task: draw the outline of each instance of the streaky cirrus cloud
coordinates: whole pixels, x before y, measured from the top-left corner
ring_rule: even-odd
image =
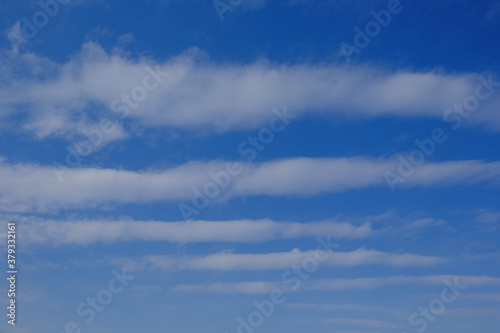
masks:
[[[323,321],[339,325],[359,326],[363,326],[373,328],[398,328],[402,326],[394,324],[386,321],[370,319],[360,318],[330,318]]]
[[[228,162],[218,160],[207,162],[190,162],[167,169],[151,169],[136,171],[117,169],[77,168],[64,170],[63,181],[59,182],[56,168],[34,164],[11,164],[0,160],[0,210],[10,212],[41,212],[90,207],[98,207],[105,204],[143,203],[162,202],[191,202],[197,193],[195,189],[202,192],[208,183],[216,183],[209,172],[219,173],[225,170]],[[231,178],[227,186],[219,188],[219,194],[211,202],[221,202],[237,197],[266,195],[271,196],[308,196],[321,195],[377,186],[387,187],[384,172],[397,170],[398,161],[393,158],[352,157],[348,158],[310,158],[298,157],[271,161],[260,163],[240,163],[241,171]],[[488,162],[476,160],[427,163],[417,168],[414,174],[402,183],[402,187],[466,184],[486,184],[498,186],[500,178],[500,162]]]
[[[301,263],[304,259],[314,257],[316,250],[302,251],[297,249],[287,252],[241,254],[229,252],[224,252],[203,256],[192,256],[154,255],[145,256],[135,259],[125,258],[112,260],[116,263],[122,265],[128,270],[162,270],[167,271],[200,270],[241,271],[253,271],[282,270],[290,268],[294,265]],[[414,254],[399,254],[361,248],[350,252],[328,252],[328,258],[320,264],[326,267],[344,266],[349,267],[364,265],[385,265],[395,267],[420,267],[433,266],[445,263],[447,259],[434,256],[425,256]],[[321,258],[326,256],[326,251],[319,249]]]
[[[373,289],[386,286],[407,285],[443,285],[446,280],[453,284],[456,282],[460,285],[480,287],[483,286],[500,286],[500,277],[484,276],[441,275],[430,275],[428,276],[398,276],[363,278],[358,278],[326,279],[305,281],[299,291],[332,291],[358,289]],[[185,292],[233,293],[254,294],[266,294],[277,288],[285,290],[286,284],[281,282],[252,281],[254,282],[223,282],[208,284],[179,284],[174,287],[174,291]]]
[[[101,219],[93,220],[57,220],[40,218],[31,216],[11,215],[3,215],[2,219],[16,221],[19,229],[23,236],[23,242],[25,246],[32,244],[62,245],[67,244],[78,245],[132,241],[162,241],[178,243],[205,242],[232,242],[253,243],[284,239],[311,237],[318,237],[327,234],[336,239],[346,238],[351,239],[365,238],[372,235],[373,231],[368,222],[358,226],[343,222],[327,221],[300,223],[292,222],[278,222],[267,219],[253,220],[207,221],[172,222],[158,221],[140,221],[128,219],[118,220]]]
[[[263,125],[272,116],[271,109],[285,105],[296,114],[313,114],[365,118],[388,116],[408,117],[423,116],[442,118],[445,111],[456,103],[462,103],[465,97],[475,94],[479,73],[459,73],[449,74],[438,71],[417,72],[408,70],[390,71],[369,66],[350,66],[334,64],[281,64],[263,60],[247,64],[233,63],[218,63],[210,60],[197,49],[191,49],[180,55],[163,61],[157,61],[143,57],[133,58],[118,49],[108,52],[96,43],[88,42],[68,62],[58,63],[31,53],[15,54],[5,51],[0,53],[4,65],[0,66],[0,106],[5,111],[3,121],[15,122],[9,115],[16,114],[17,126],[39,138],[54,136],[70,138],[82,129],[96,128],[101,118],[125,118],[146,127],[172,127],[190,129],[202,128],[217,132],[256,128]],[[494,95],[481,103],[481,111],[471,118],[472,122],[480,121],[500,129],[500,118],[496,111],[500,103],[500,97]],[[134,88],[146,84],[155,88],[140,94]],[[108,141],[127,137],[122,127]],[[481,91],[482,95],[490,93],[484,86]],[[152,69],[157,73],[151,76]]]

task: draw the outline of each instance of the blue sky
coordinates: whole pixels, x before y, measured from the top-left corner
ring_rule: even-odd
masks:
[[[85,332],[198,332],[433,333],[498,332],[500,304],[499,236],[500,132],[499,1],[397,1],[235,0],[231,1],[171,0],[123,1],[89,0],[5,1],[1,2],[0,75],[0,215],[5,224],[0,243],[7,248],[7,221],[17,221],[17,318],[15,327],[0,320],[0,332],[38,333]],[[8,284],[1,285],[2,304],[8,305]]]

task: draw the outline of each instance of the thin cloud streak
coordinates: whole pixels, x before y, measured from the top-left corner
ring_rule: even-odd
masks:
[[[297,248],[289,252],[239,254],[228,252],[224,252],[203,256],[189,256],[151,255],[135,259],[126,258],[113,260],[114,263],[122,265],[128,270],[134,271],[151,270],[173,271],[194,270],[244,271],[262,271],[287,269],[307,258],[314,257],[315,251],[302,251]],[[325,267],[335,267],[339,266],[350,267],[365,265],[383,265],[395,267],[423,267],[440,265],[448,261],[444,258],[433,256],[425,256],[414,254],[398,254],[361,248],[350,252],[331,252],[327,260],[321,263]]]
[[[28,245],[62,245],[66,244],[77,245],[86,245],[100,242],[105,243],[141,241],[140,242],[162,241],[176,243],[213,242],[254,243],[276,240],[322,236],[328,234],[337,239],[345,238],[352,239],[365,238],[372,235],[373,231],[368,222],[358,226],[348,223],[328,221],[300,223],[292,222],[278,222],[267,219],[255,220],[209,221],[170,222],[160,221],[114,220],[101,219],[97,220],[55,220],[39,218],[31,216],[5,215],[3,219],[17,221],[19,230],[23,233],[23,244]]]
[[[482,276],[439,275],[432,275],[430,276],[398,276],[349,279],[331,279],[313,280],[305,282],[300,291],[304,292],[309,291],[334,291],[358,289],[363,289],[370,290],[382,287],[388,287],[400,285],[422,285],[441,286],[445,280],[453,281],[457,278],[459,283],[468,286],[500,286],[500,277]],[[276,282],[257,281],[253,282],[220,283],[191,285],[189,284],[180,284],[174,287],[173,291],[186,292],[230,293],[255,294],[263,294],[268,293],[277,288],[283,288],[283,282]]]
[[[0,210],[6,212],[42,212],[91,207],[99,207],[106,204],[123,204],[130,203],[139,204],[159,202],[186,202],[193,201],[195,188],[202,189],[209,183],[216,183],[209,174],[221,172],[229,162],[222,161],[200,162],[191,162],[167,169],[135,171],[89,168],[60,169],[33,164],[11,164],[0,160]],[[232,178],[230,183],[213,202],[224,202],[233,198],[264,195],[271,196],[311,196],[342,192],[354,189],[386,186],[384,172],[396,169],[399,162],[395,159],[378,159],[362,157],[340,158],[308,158],[300,157],[257,163],[240,163],[242,170],[238,176]],[[500,185],[500,162],[468,161],[454,161],[450,162],[428,163],[421,166],[400,187],[445,185],[477,185],[486,184],[496,186]],[[59,183],[57,175],[62,172],[63,181]]]
[[[6,65],[1,67],[0,106],[5,110],[22,110],[21,123],[15,125],[41,139],[53,136],[72,138],[77,128],[93,128],[102,117],[124,116],[144,127],[173,127],[187,129],[204,129],[215,132],[221,132],[259,128],[270,118],[272,108],[286,104],[296,114],[304,115],[313,113],[325,116],[359,117],[368,118],[384,116],[442,118],[445,111],[474,92],[479,73],[447,74],[436,71],[416,72],[402,70],[394,72],[368,66],[358,66],[303,64],[279,64],[263,61],[246,64],[221,64],[212,62],[198,50],[193,48],[178,56],[161,62],[143,58],[133,59],[118,49],[109,54],[98,44],[89,42],[82,45],[81,51],[65,63],[57,63],[33,54],[20,54],[0,53],[1,58]],[[155,90],[148,93],[146,98],[137,103],[130,99],[131,88],[143,82],[147,66],[169,74]],[[500,119],[496,111],[500,103],[500,98],[492,97],[481,105],[481,113],[474,117],[474,122],[480,121],[500,128]],[[33,69],[30,71],[14,72],[11,67]],[[127,134],[121,134],[115,139],[126,138]],[[89,105],[96,107],[89,113]]]

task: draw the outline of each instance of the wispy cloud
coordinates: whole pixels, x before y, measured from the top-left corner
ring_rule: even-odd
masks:
[[[111,203],[144,203],[148,202],[193,200],[193,189],[203,187],[214,180],[209,176],[210,172],[218,172],[225,169],[227,162],[222,161],[202,162],[190,162],[173,168],[160,170],[151,169],[140,171],[131,171],[112,169],[82,168],[56,170],[51,167],[32,164],[10,164],[0,160],[0,210],[14,212],[44,211],[95,206]],[[346,158],[295,158],[259,163],[241,163],[243,170],[239,176],[234,178],[231,183],[217,200],[222,201],[237,197],[265,195],[272,196],[306,196],[326,194],[376,186],[385,186],[384,172],[395,168],[398,162],[394,159],[376,159],[361,157]],[[452,162],[428,163],[420,166],[415,172],[402,186],[408,187],[459,184],[478,184],[485,183],[498,185],[500,177],[500,162],[468,161],[454,161]],[[57,177],[62,177],[63,181],[59,182]]]
[[[400,325],[393,324],[385,321],[369,319],[357,318],[332,318],[325,320],[326,322],[343,326],[363,326],[373,328],[398,328]]]
[[[318,237],[327,234],[335,238],[362,238],[369,237],[373,232],[368,222],[358,226],[348,223],[329,221],[298,223],[291,223],[276,222],[268,219],[254,220],[210,221],[169,222],[159,221],[116,220],[56,220],[14,215],[4,215],[5,220],[15,220],[18,224],[18,228],[23,234],[23,241],[24,245],[35,244],[48,244],[52,245],[65,244],[91,244],[99,242],[107,243],[129,241],[162,241],[178,243],[203,242],[241,242],[248,243],[307,237]]]
[[[488,276],[470,276],[448,275],[433,275],[429,276],[403,276],[360,278],[348,279],[348,278],[324,280],[313,280],[305,282],[301,291],[331,291],[357,289],[373,289],[386,286],[407,285],[442,285],[445,280],[458,280],[460,284],[471,286],[500,286],[500,278]],[[196,292],[229,293],[235,293],[262,294],[271,292],[275,288],[283,287],[283,282],[273,282],[258,281],[254,282],[222,283],[192,285],[186,284],[178,285],[173,289],[177,291]],[[257,289],[255,286],[261,286]]]
[[[314,251],[302,251],[297,248],[289,252],[239,254],[230,252],[224,252],[203,256],[190,256],[152,255],[134,259],[118,259],[114,262],[124,265],[131,270],[157,269],[166,271],[189,270],[252,271],[279,270],[286,269],[314,255]],[[326,267],[346,266],[350,267],[364,265],[384,265],[396,267],[420,267],[433,266],[444,263],[446,259],[433,256],[425,256],[414,254],[401,254],[377,251],[362,248],[349,252],[334,252],[321,264]]]
[[[487,276],[471,276],[437,275],[431,276],[404,276],[382,277],[369,278],[347,279],[318,280],[311,284],[310,289],[313,290],[333,290],[356,289],[371,289],[383,286],[390,285],[420,284],[427,285],[440,285],[446,280],[453,280],[457,279],[462,284],[469,286],[477,286],[500,285],[500,278]]]
[[[78,126],[96,126],[96,117],[89,117],[90,113],[98,114],[97,118],[123,112],[130,113],[130,118],[147,127],[165,126],[192,129],[203,127],[217,132],[258,127],[268,119],[270,110],[277,105],[287,105],[298,114],[309,114],[373,117],[392,115],[404,117],[413,116],[428,116],[441,118],[445,110],[472,93],[477,85],[476,74],[446,74],[439,72],[388,71],[367,66],[349,67],[336,65],[278,64],[263,61],[247,64],[218,64],[205,59],[196,49],[160,63],[143,57],[135,61],[119,50],[108,53],[95,43],[85,43],[80,53],[65,63],[58,63],[30,54],[11,56],[6,51],[1,54],[5,66],[1,67],[2,83],[0,90],[0,106],[4,109],[15,109],[25,117],[20,117],[22,128],[41,138],[49,136],[70,136]],[[145,66],[160,67],[171,74],[169,79],[137,106],[123,101],[112,104],[115,100],[142,81]],[[496,112],[500,99],[492,97],[482,105],[481,113],[474,117],[475,121],[486,121],[500,128],[500,119]],[[26,71],[14,74],[7,68],[12,66],[37,67],[36,75]]]
[[[484,301],[496,302],[500,302],[500,294],[498,293],[469,293],[462,296],[469,299],[483,302]]]

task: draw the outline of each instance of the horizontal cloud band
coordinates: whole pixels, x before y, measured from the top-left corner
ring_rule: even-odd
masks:
[[[203,59],[197,50],[160,62],[145,59],[133,60],[124,53],[109,54],[95,43],[86,43],[79,54],[65,63],[56,63],[32,54],[15,55],[5,52],[0,54],[0,59],[7,65],[0,67],[0,107],[4,110],[15,110],[24,114],[21,127],[41,138],[49,136],[74,136],[81,128],[95,128],[103,118],[120,117],[138,121],[142,126],[153,127],[163,126],[193,129],[202,127],[217,132],[260,127],[272,116],[271,109],[285,105],[296,114],[314,113],[324,115],[361,116],[367,118],[381,116],[430,116],[440,118],[456,104],[465,103],[467,96],[481,96],[481,112],[473,116],[473,121],[485,121],[500,129],[500,119],[496,111],[500,103],[500,97],[493,94],[500,84],[486,75],[478,80],[478,74],[446,74],[435,72],[388,71],[367,66],[297,64],[293,65],[275,64],[264,61],[248,64],[217,64]],[[123,128],[119,128],[108,140],[124,138]],[[14,72],[11,68],[27,68],[21,72]],[[95,106],[91,111],[89,105]]]
[[[373,234],[373,231],[368,223],[357,226],[352,224],[329,221],[301,223],[288,223],[276,222],[268,219],[256,220],[210,221],[169,222],[157,221],[142,221],[128,220],[112,221],[103,219],[97,220],[82,220],[76,221],[43,219],[30,216],[9,215],[0,217],[4,220],[16,220],[18,228],[23,235],[23,242],[25,246],[32,244],[49,244],[54,245],[73,244],[91,244],[99,242],[106,243],[128,241],[163,241],[179,243],[202,242],[241,242],[246,243],[261,242],[282,239],[288,239],[306,237],[317,237],[327,235],[337,239],[345,238],[350,239],[366,238]]]
[[[433,275],[431,276],[402,276],[382,277],[364,278],[346,279],[312,280],[306,283],[299,291],[331,291],[357,289],[372,289],[385,286],[404,285],[436,285],[441,286],[446,281],[460,284],[466,286],[500,286],[500,278],[487,276],[467,276],[445,275]],[[173,289],[180,292],[198,292],[221,293],[260,294],[270,293],[273,289],[282,289],[287,286],[282,282],[276,282],[257,281],[253,282],[220,283],[206,284],[180,284]]]
[[[15,212],[44,211],[98,206],[110,203],[186,202],[194,206],[201,205],[200,201],[218,202],[237,197],[266,195],[271,196],[313,196],[375,186],[387,186],[384,173],[397,170],[399,161],[395,159],[374,159],[362,157],[350,158],[293,158],[259,163],[239,163],[239,171],[230,175],[225,173],[229,162],[215,161],[205,163],[199,162],[192,162],[164,170],[131,171],[110,169],[81,168],[58,170],[48,166],[25,164],[10,164],[0,161],[0,210]],[[500,178],[500,162],[468,161],[451,161],[453,162],[429,163],[421,165],[400,185],[405,187],[439,185],[491,183],[498,185]],[[57,173],[64,172],[63,181],[59,183]],[[205,194],[204,200],[199,198]]]
[[[364,265],[384,265],[396,267],[417,267],[434,266],[446,262],[446,259],[433,256],[424,256],[413,254],[397,254],[373,250],[359,249],[349,252],[333,252],[327,248],[328,256],[322,248],[318,247],[321,254],[316,251],[302,251],[295,249],[289,252],[254,254],[239,254],[227,252],[223,252],[205,256],[184,256],[180,257],[168,255],[154,255],[146,256],[136,259],[119,259],[115,261],[122,265],[128,270],[135,270],[156,269],[168,271],[193,270],[247,271],[283,270],[288,269],[308,258],[325,257],[321,265],[327,267],[345,266],[350,267]]]

